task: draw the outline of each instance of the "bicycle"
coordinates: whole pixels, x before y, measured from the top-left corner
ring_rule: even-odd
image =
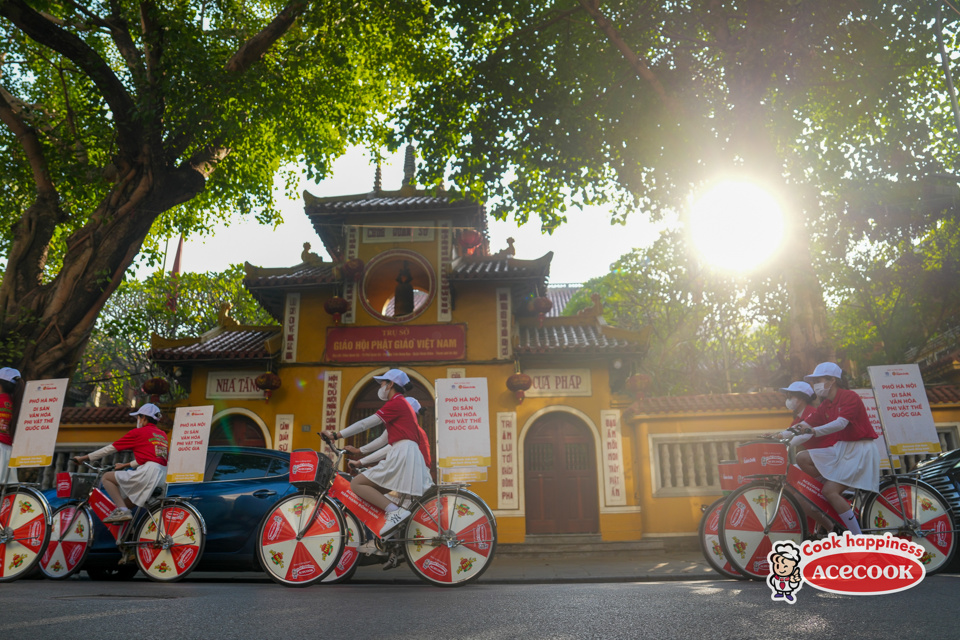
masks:
[[[49,539],[51,531],[51,509],[47,501],[38,489],[39,483],[14,483],[0,485],[0,546],[0,582],[11,582],[32,573],[41,558],[41,553]]]
[[[752,579],[763,580],[770,574],[767,556],[774,542],[789,540],[799,543],[811,534],[797,498],[802,499],[827,516],[836,527],[845,529],[837,513],[823,496],[821,483],[789,462],[786,440],[771,439],[738,446],[738,455],[746,475],[756,480],[733,490],[720,512],[719,539],[725,556],[737,571]],[[949,504],[933,487],[911,475],[894,475],[881,481],[879,493],[857,490],[854,495],[853,506],[859,517],[863,533],[881,535],[888,531],[897,536],[913,539],[928,551],[921,560],[928,575],[938,572],[950,562],[956,550],[955,528]]]
[[[137,507],[131,520],[120,524],[104,523],[121,551],[120,566],[134,560],[137,566],[149,579],[160,582],[175,582],[184,578],[197,566],[205,545],[206,525],[199,511],[182,498],[168,498],[164,487],[157,487],[146,505]],[[58,474],[58,496],[71,499],[53,513],[50,539],[40,563],[41,570],[47,578],[58,580],[66,579],[81,569],[93,543],[93,515],[102,520],[113,511],[116,505],[99,487],[103,475],[115,468],[111,466],[98,467],[84,462],[94,473]]]
[[[383,554],[388,569],[406,561],[416,575],[430,584],[447,587],[463,586],[477,580],[491,563],[496,550],[496,519],[479,496],[467,490],[465,484],[444,484],[433,488],[424,496],[407,499],[404,503],[411,514],[408,520],[382,538],[377,534],[386,519],[385,512],[361,499],[350,490],[350,482],[335,471],[346,453],[329,440],[323,439],[336,454],[335,461],[312,450],[295,450],[291,457],[291,483],[301,488],[301,493],[281,501],[265,516],[258,535],[260,562],[273,580],[286,586],[306,586],[323,580],[340,566],[344,548],[352,548],[359,555]],[[345,516],[352,516],[357,524],[356,547],[346,545]],[[374,537],[368,551],[361,551],[359,536],[365,531],[361,525],[365,525]],[[344,575],[355,566],[344,567]]]

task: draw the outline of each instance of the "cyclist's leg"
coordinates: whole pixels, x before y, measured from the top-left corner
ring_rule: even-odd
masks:
[[[824,484],[823,493],[825,498],[840,516],[842,524],[855,535],[861,534],[861,530],[857,521],[853,508],[847,500],[841,493],[849,488],[844,485],[827,479]]]
[[[806,473],[814,478],[819,478],[821,474],[813,462],[809,452],[805,450],[797,452],[796,461],[799,467]]]
[[[105,490],[117,507],[122,508],[133,509],[135,505],[123,495],[116,477],[116,472],[112,471],[106,473],[103,477],[102,482]]]
[[[352,479],[351,484],[351,490],[359,497],[365,501],[370,503],[382,510],[386,510],[389,505],[394,504],[384,494],[388,493],[390,489],[385,489],[374,483],[367,478],[361,473]]]

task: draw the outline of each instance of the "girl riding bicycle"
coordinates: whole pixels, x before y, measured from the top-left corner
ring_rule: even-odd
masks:
[[[117,464],[115,470],[103,475],[103,485],[105,490],[117,506],[112,513],[103,519],[103,523],[121,523],[132,519],[131,507],[145,505],[157,487],[165,484],[168,449],[167,435],[155,424],[162,418],[162,412],[155,404],[146,403],[130,416],[137,416],[137,426],[116,442],[84,456],[73,457],[74,461],[79,464],[86,461],[95,461],[119,451],[133,450],[134,462]]]
[[[420,449],[420,430],[414,410],[405,400],[405,393],[410,383],[409,377],[398,369],[392,369],[374,379],[380,382],[378,397],[386,403],[373,415],[352,424],[338,433],[333,431],[324,432],[330,437],[336,439],[349,437],[376,426],[384,425],[390,447],[385,459],[375,467],[366,470],[354,478],[351,484],[352,491],[362,499],[387,512],[387,520],[379,533],[381,537],[390,532],[411,515],[409,511],[395,504],[384,495],[390,491],[413,496],[422,496],[433,484],[429,470]]]
[[[820,363],[811,375],[805,376],[805,380],[811,384],[821,403],[813,415],[798,424],[801,434],[791,441],[791,445],[810,443],[797,456],[797,462],[803,471],[815,477],[822,476],[824,480],[823,495],[840,516],[841,520],[854,535],[861,533],[853,508],[842,495],[843,490],[854,488],[877,492],[879,488],[879,454],[873,441],[878,437],[869,419],[863,402],[858,394],[840,386],[842,371],[836,363]]]

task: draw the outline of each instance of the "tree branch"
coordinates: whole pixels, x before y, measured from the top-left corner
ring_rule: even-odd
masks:
[[[0,14],[7,18],[25,34],[40,44],[56,51],[74,62],[95,84],[108,104],[117,127],[119,147],[127,157],[136,158],[140,151],[141,130],[134,120],[136,106],[123,85],[103,59],[78,36],[62,29],[49,21],[22,0],[0,0]]]
[[[30,165],[34,181],[40,194],[57,194],[40,141],[35,130],[19,117],[17,110],[14,106],[15,100],[4,88],[0,86],[0,119],[17,137]]]
[[[226,71],[234,73],[243,73],[263,56],[269,48],[287,32],[299,16],[303,14],[307,8],[308,2],[301,0],[293,0],[287,4],[267,26],[244,43],[225,65]]]
[[[677,113],[682,113],[684,110],[679,102],[667,92],[657,77],[642,58],[624,41],[617,28],[603,13],[599,7],[599,0],[578,0],[579,3],[593,19],[595,24],[618,49],[640,78],[648,83],[660,99],[664,106]]]

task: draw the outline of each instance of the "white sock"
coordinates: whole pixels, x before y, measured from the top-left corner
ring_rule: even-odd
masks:
[[[860,535],[862,532],[852,508],[847,511],[839,515],[842,522],[851,533],[855,535]]]
[[[386,513],[390,513],[397,510],[399,508],[396,504],[392,503],[391,503],[386,507],[385,511]]]

